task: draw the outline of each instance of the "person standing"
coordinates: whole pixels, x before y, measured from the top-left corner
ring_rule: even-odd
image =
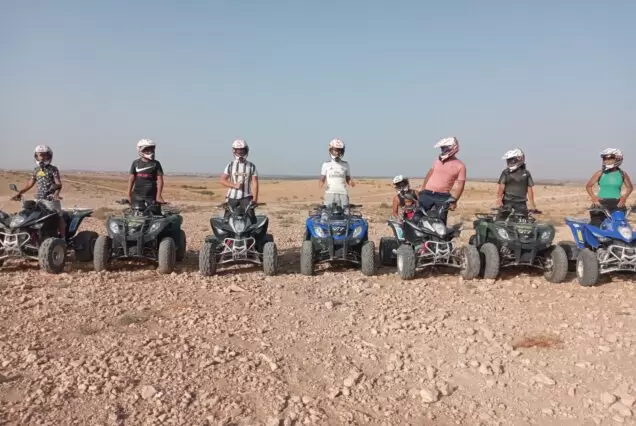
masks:
[[[331,159],[322,164],[321,175],[319,181],[319,187],[322,188],[326,185],[324,197],[324,205],[330,207],[334,204],[342,208],[344,208],[349,205],[349,199],[347,186],[356,186],[351,178],[349,163],[341,158],[345,155],[345,145],[343,141],[337,138],[330,141],[328,150]]]
[[[258,204],[259,188],[258,172],[255,164],[247,160],[249,152],[249,146],[246,141],[239,139],[232,142],[232,152],[234,159],[228,163],[223,172],[220,181],[223,186],[229,188],[226,196],[227,200],[228,206],[232,208],[240,207],[242,209],[246,209],[250,203]],[[253,208],[248,215],[254,224],[256,221],[256,217]],[[226,210],[225,217],[229,217],[230,212]]]
[[[138,158],[132,162],[129,173],[128,192],[128,199],[131,205],[137,202],[142,202],[145,206],[157,202],[164,203],[162,194],[164,183],[164,174],[161,163],[155,159],[156,148],[156,144],[153,140],[147,139],[141,139],[137,144],[137,148]],[[153,208],[153,214],[161,215],[161,206],[156,204]]]

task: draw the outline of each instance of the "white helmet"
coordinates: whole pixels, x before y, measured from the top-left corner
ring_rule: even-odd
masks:
[[[247,157],[249,153],[249,147],[245,140],[239,139],[237,139],[233,141],[232,146],[232,150],[233,154],[236,159],[243,159]]]
[[[156,144],[153,140],[147,139],[141,139],[137,144],[137,151],[139,156],[148,160],[154,160],[155,154]]]
[[[37,145],[34,150],[34,157],[36,160],[36,164],[41,167],[50,164],[52,160],[53,156],[53,152],[51,148],[47,145]],[[43,155],[43,160],[40,161],[38,158],[38,154]]]
[[[518,148],[514,148],[514,149],[507,151],[501,159],[507,161],[507,166],[510,171],[515,171],[525,163],[525,155],[523,151]]]
[[[601,152],[602,164],[604,170],[607,170],[615,168],[620,167],[623,161],[623,154],[621,150],[616,148],[607,148]],[[605,161],[607,159],[614,159],[614,163],[610,164],[606,164]]]
[[[448,137],[441,139],[436,143],[434,147],[442,149],[439,158],[442,162],[447,160],[451,158],[457,154],[459,150],[459,140],[455,137]]]
[[[332,159],[338,159],[344,156],[345,152],[345,145],[343,141],[337,138],[333,138],[329,143],[329,152]]]
[[[393,178],[393,185],[394,187],[398,192],[407,191],[409,190],[409,179],[404,177],[403,175],[398,175]]]

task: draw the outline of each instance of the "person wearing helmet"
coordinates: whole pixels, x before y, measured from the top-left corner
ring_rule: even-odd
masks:
[[[625,205],[633,190],[633,187],[630,176],[620,167],[623,161],[623,154],[621,150],[616,148],[608,148],[601,152],[601,169],[596,171],[589,180],[586,185],[586,190],[590,197],[593,204],[598,205],[608,210],[610,213],[617,210],[626,211]],[[596,212],[590,212],[591,224],[595,226],[600,226],[605,217],[602,213]],[[598,184],[598,192],[594,194],[594,186]]]
[[[497,207],[503,206],[512,208],[517,211],[528,211],[528,201],[532,210],[536,210],[534,191],[534,182],[531,173],[526,167],[524,152],[519,147],[506,152],[502,158],[506,163],[507,167],[501,173],[498,183]]]
[[[228,163],[221,176],[221,184],[226,187],[229,188],[226,197],[228,205],[234,208],[239,207],[245,210],[250,202],[258,204],[259,186],[258,173],[255,164],[247,160],[249,152],[249,146],[245,140],[238,139],[232,142],[232,148],[233,160]],[[250,220],[254,223],[256,222],[256,216],[253,208],[249,213]],[[229,213],[226,209],[225,218],[229,217]]]
[[[65,239],[66,225],[62,215],[62,207],[59,195],[62,188],[62,183],[59,170],[56,166],[52,165],[53,151],[48,145],[37,145],[34,150],[34,155],[36,166],[32,174],[26,184],[12,199],[17,200],[34,186],[36,186],[36,201],[47,209],[59,213],[59,230],[60,238]]]
[[[128,198],[131,204],[138,203],[145,203],[164,202],[162,194],[164,183],[164,174],[161,163],[155,159],[156,144],[153,140],[147,139],[141,139],[137,144],[137,148],[138,158],[133,161],[129,171],[128,194]],[[156,205],[153,210],[153,214],[161,215],[161,205]]]
[[[440,154],[431,167],[425,177],[420,189],[419,198],[419,202],[422,208],[427,211],[434,207],[439,206],[447,202],[451,201],[450,210],[455,210],[458,202],[464,190],[466,178],[466,168],[464,163],[456,157],[459,150],[459,142],[457,138],[453,137],[448,137],[439,140],[434,147],[441,150]],[[445,224],[447,222],[448,210],[444,210],[441,218]],[[454,193],[452,192],[456,183],[458,185]]]
[[[392,209],[392,214],[394,218],[400,218],[400,207],[402,210],[401,220],[405,220],[412,219],[415,212],[416,201],[418,198],[418,193],[414,190],[410,189],[409,179],[402,176],[403,175],[398,175],[393,180],[393,186],[397,193],[393,196]]]
[[[330,160],[322,163],[321,174],[319,181],[319,187],[322,188],[326,185],[324,199],[324,205],[329,206],[335,204],[340,207],[344,208],[349,205],[349,200],[347,186],[356,186],[351,178],[349,163],[341,158],[345,155],[345,145],[343,141],[339,139],[332,139],[329,144],[329,150]]]

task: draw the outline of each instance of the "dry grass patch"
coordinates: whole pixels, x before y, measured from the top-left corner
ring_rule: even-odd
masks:
[[[105,207],[101,207],[96,209],[93,211],[92,217],[101,220],[105,220],[109,217],[120,213],[120,211],[116,209]]]
[[[151,315],[147,312],[129,311],[120,316],[118,320],[119,324],[124,326],[128,326],[134,324],[139,324],[148,321]]]
[[[527,336],[516,342],[512,345],[515,350],[521,348],[534,348],[557,349],[561,349],[563,346],[563,340],[556,336],[552,335],[534,335],[532,336]]]

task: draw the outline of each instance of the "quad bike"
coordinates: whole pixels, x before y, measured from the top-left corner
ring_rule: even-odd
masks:
[[[97,239],[94,246],[94,271],[102,271],[111,269],[113,260],[136,259],[152,261],[158,264],[157,271],[162,274],[170,274],[174,269],[176,262],[182,261],[186,254],[186,234],[181,228],[183,219],[178,210],[165,208],[159,213],[161,206],[169,203],[138,201],[133,201],[132,206],[126,198],[116,202],[123,205],[130,205],[130,209],[125,209],[122,216],[110,217],[106,220],[107,235],[100,235]]]
[[[300,272],[304,275],[313,275],[315,264],[326,262],[338,262],[354,264],[360,267],[363,274],[369,276],[376,274],[375,251],[375,243],[368,240],[368,221],[354,211],[362,205],[350,205],[342,207],[334,203],[330,206],[317,206],[306,220],[304,240],[301,247],[300,266]]]
[[[277,248],[272,235],[267,233],[269,221],[268,217],[264,215],[255,215],[256,221],[251,220],[251,211],[257,207],[265,205],[251,202],[244,208],[238,206],[234,207],[226,202],[217,207],[225,210],[226,216],[212,217],[210,221],[213,235],[207,237],[199,254],[199,272],[205,276],[215,275],[218,265],[248,263],[262,266],[264,273],[269,276],[275,276],[278,270],[278,257]]]
[[[476,233],[470,237],[469,243],[478,249],[482,256],[482,276],[486,279],[497,279],[501,268],[520,266],[530,266],[544,271],[544,276],[549,282],[558,283],[565,281],[568,270],[568,261],[566,251],[559,245],[553,244],[555,229],[553,225],[537,223],[533,215],[542,214],[537,210],[518,210],[506,206],[492,209],[492,213],[476,213],[477,219],[472,223]]]
[[[0,211],[0,266],[9,258],[19,258],[38,261],[41,269],[53,274],[58,274],[63,271],[68,257],[73,257],[77,260],[83,262],[92,261],[92,249],[98,234],[91,231],[77,231],[83,220],[92,215],[93,209],[76,209],[63,211],[62,216],[66,224],[65,239],[59,237],[59,214],[54,211],[48,210],[45,205],[34,200],[25,200],[18,196],[22,204],[22,210],[12,216]],[[13,192],[18,192],[17,186],[11,183],[10,188]]]
[[[592,286],[598,283],[600,275],[619,271],[636,272],[636,233],[627,219],[631,212],[636,210],[636,204],[625,212],[619,211],[610,212],[603,208],[595,206],[588,211],[601,213],[606,216],[599,228],[591,225],[587,219],[565,218],[565,223],[571,229],[575,242],[559,242],[569,255],[569,260],[575,262],[575,269],[579,284],[583,286]]]
[[[412,219],[408,219],[403,221],[389,220],[388,223],[394,234],[393,238],[383,237],[380,243],[380,252],[381,262],[387,266],[397,265],[398,272],[401,278],[407,280],[414,278],[418,269],[434,266],[445,266],[459,269],[463,279],[475,279],[480,271],[480,257],[478,251],[470,245],[457,247],[453,240],[460,235],[462,225],[458,224],[448,227],[441,218],[451,204],[450,200],[425,212],[418,204],[415,208],[415,214]]]

